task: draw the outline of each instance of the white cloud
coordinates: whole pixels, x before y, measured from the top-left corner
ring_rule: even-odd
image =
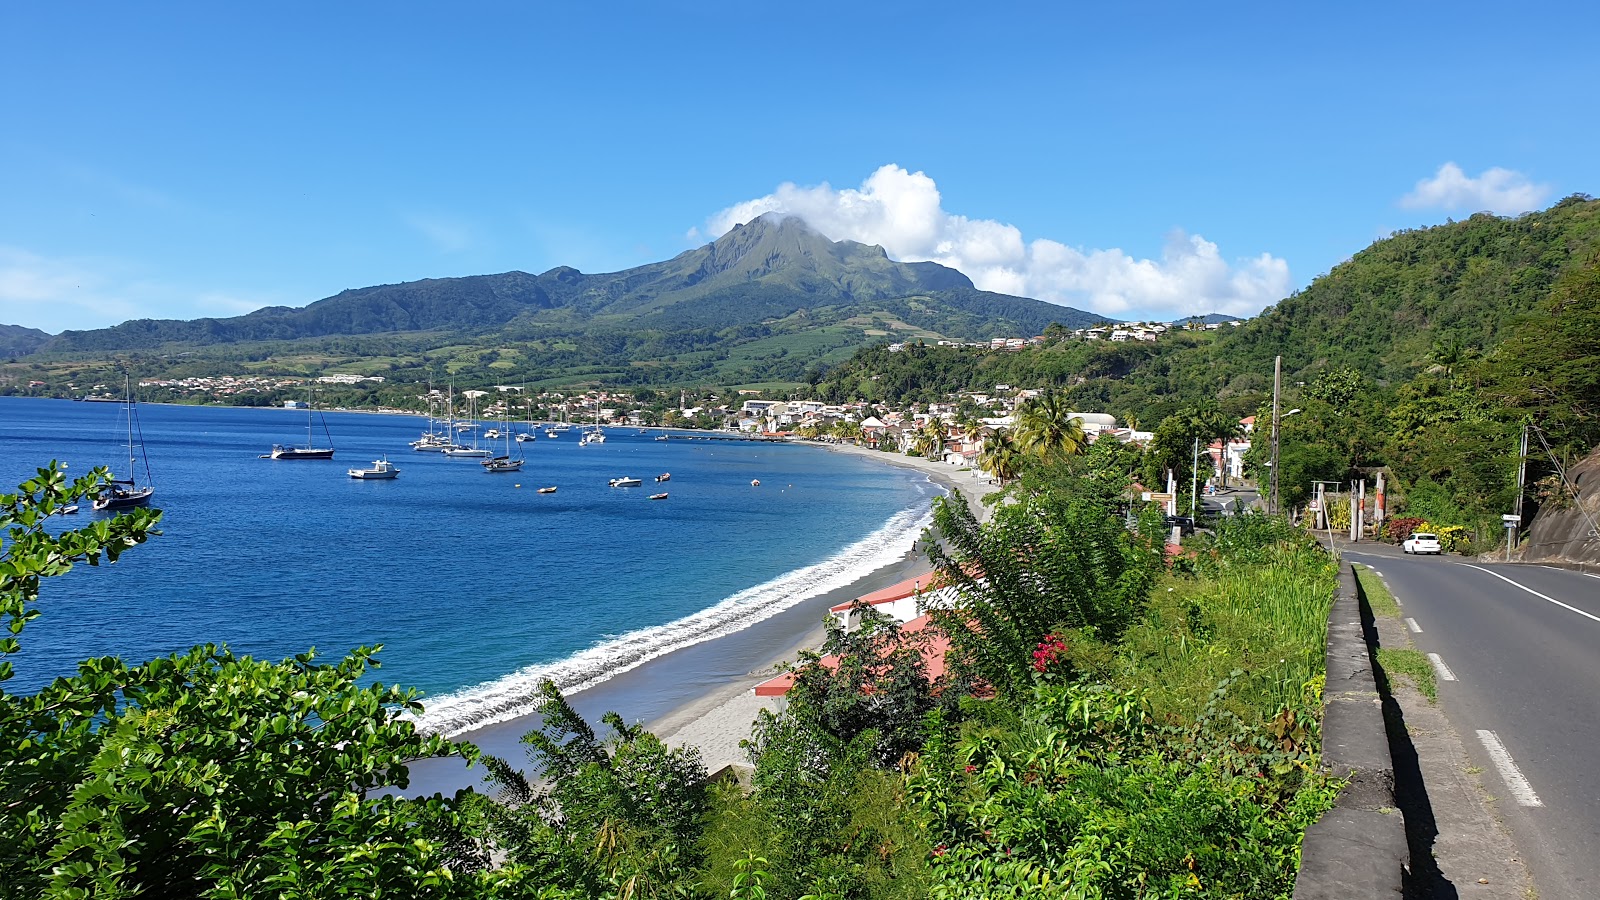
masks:
[[[50,258],[15,246],[0,246],[0,323],[36,328],[52,333],[108,327],[133,319],[151,317],[153,309],[163,318],[232,317],[282,301],[214,290],[199,290],[151,280],[136,266],[114,260],[79,258]]]
[[[405,223],[425,237],[440,251],[446,253],[456,253],[470,248],[474,242],[472,228],[465,223],[445,217],[431,215],[412,214],[404,216]]]
[[[1433,177],[1418,181],[1413,191],[1401,198],[1399,204],[1402,208],[1481,211],[1485,210],[1503,215],[1513,215],[1541,208],[1551,192],[1550,185],[1533,184],[1523,173],[1498,167],[1489,168],[1475,178],[1469,177],[1455,162],[1447,162],[1439,168]]]
[[[82,261],[46,258],[16,247],[0,247],[0,323],[26,326],[56,333],[69,328],[90,328],[123,321],[136,315],[138,307],[110,287],[109,282],[93,266]]]
[[[1287,262],[1267,254],[1230,263],[1213,242],[1178,231],[1170,234],[1160,260],[1138,259],[1118,249],[1082,249],[1044,238],[1027,241],[1016,226],[988,219],[972,219],[944,211],[938,187],[930,176],[891,164],[879,168],[858,187],[837,190],[825,183],[810,188],[784,182],[773,193],[729,207],[707,219],[705,232],[717,236],[768,211],[797,215],[829,238],[881,245],[894,260],[934,261],[962,271],[981,289],[1036,298],[1120,318],[1170,318],[1213,312],[1250,316],[1288,295],[1291,285]]]

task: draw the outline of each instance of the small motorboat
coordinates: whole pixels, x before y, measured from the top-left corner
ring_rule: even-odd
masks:
[[[608,483],[612,488],[623,487],[636,487],[642,485],[642,480],[637,478],[627,477],[611,478]]]
[[[666,482],[670,481],[671,477],[671,473],[663,473],[663,474],[656,476],[654,480],[657,482]]]
[[[75,504],[61,507],[55,512],[60,515],[71,515],[79,513],[79,506]]]
[[[557,486],[548,486],[546,487],[537,488],[537,493],[542,494],[549,494],[557,492]]]
[[[752,479],[751,484],[752,487],[759,487],[761,483],[759,479]]]
[[[373,461],[372,467],[349,469],[347,474],[352,478],[362,480],[385,480],[397,478],[400,469],[385,458]]]
[[[668,493],[663,492],[651,495],[650,495],[648,499],[653,500],[664,500],[668,498]]]

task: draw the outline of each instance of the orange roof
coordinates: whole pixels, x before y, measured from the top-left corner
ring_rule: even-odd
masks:
[[[941,632],[935,632],[930,640],[922,644],[921,653],[929,682],[936,682],[946,671],[945,657],[950,645],[948,637]],[[775,677],[757,686],[755,692],[758,697],[781,697],[786,695],[795,684],[795,673],[789,672]],[[908,622],[900,628],[900,634],[909,635],[923,631],[930,623],[930,616],[924,615]],[[836,656],[825,656],[818,662],[829,670],[837,670],[841,660]]]
[[[893,602],[912,596],[919,590],[927,590],[935,579],[934,573],[929,572],[906,580],[891,586],[869,593],[858,598],[859,602],[870,606]],[[829,612],[840,612],[848,610],[857,601],[851,601],[831,606]]]

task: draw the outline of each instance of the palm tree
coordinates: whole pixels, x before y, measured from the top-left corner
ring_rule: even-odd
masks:
[[[945,433],[942,424],[936,419],[930,419],[925,426],[917,431],[912,448],[925,458],[934,459],[938,458],[942,453],[945,441]]]
[[[1228,442],[1243,435],[1243,427],[1236,419],[1226,414],[1218,407],[1212,404],[1208,404],[1186,410],[1182,415],[1187,429],[1193,437],[1197,438],[1202,448],[1208,448],[1213,441],[1221,441],[1225,447]],[[1222,477],[1222,485],[1226,487],[1226,465],[1220,466]]]
[[[1009,430],[1001,429],[992,434],[985,443],[984,448],[978,459],[979,467],[1004,484],[1018,477],[1025,455]]]
[[[1087,443],[1080,419],[1074,417],[1064,397],[1052,390],[1048,390],[1020,405],[1016,414],[1016,442],[1023,451],[1045,461],[1057,461],[1081,452]]]

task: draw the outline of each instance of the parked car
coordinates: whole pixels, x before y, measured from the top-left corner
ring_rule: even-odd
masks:
[[[1411,554],[1432,554],[1437,555],[1441,553],[1441,547],[1437,535],[1430,533],[1416,532],[1403,542],[1402,547],[1404,553]]]
[[[1167,515],[1164,520],[1165,525],[1169,528],[1174,527],[1180,528],[1180,534],[1186,535],[1194,533],[1196,524],[1193,518],[1187,516]]]

